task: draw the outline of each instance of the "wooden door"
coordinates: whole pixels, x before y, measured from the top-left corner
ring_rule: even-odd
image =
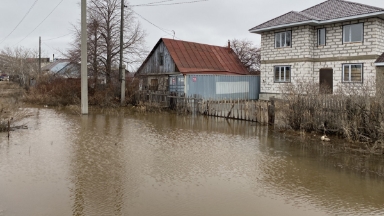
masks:
[[[333,94],[333,69],[320,69],[319,81],[320,85],[320,93],[323,94]]]

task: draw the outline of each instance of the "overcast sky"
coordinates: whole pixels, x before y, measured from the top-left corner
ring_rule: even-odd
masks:
[[[210,0],[197,3],[151,7],[133,7],[135,11],[146,19],[159,27],[168,31],[175,31],[177,39],[222,46],[230,39],[236,38],[241,39],[245,38],[251,40],[256,44],[260,44],[260,35],[248,33],[250,28],[276,17],[293,10],[300,11],[319,3],[323,2],[323,0]],[[1,0],[0,15],[0,49],[7,47],[21,46],[38,50],[38,37],[42,37],[42,48],[43,56],[52,58],[52,53],[57,57],[63,57],[60,53],[66,50],[72,39],[71,33],[73,29],[72,25],[77,24],[80,19],[80,0]],[[161,37],[173,37],[143,19],[139,17],[138,18],[147,34],[146,43],[149,51]],[[384,8],[384,0],[353,0],[353,1]],[[162,0],[124,0],[131,5],[143,4]],[[188,2],[194,0],[174,0],[165,3],[182,2]],[[25,18],[15,30],[15,28],[26,14]],[[43,22],[42,22],[50,13],[52,14]],[[33,4],[36,5],[27,13]],[[52,12],[56,6],[58,7]],[[7,37],[12,32],[11,36]]]

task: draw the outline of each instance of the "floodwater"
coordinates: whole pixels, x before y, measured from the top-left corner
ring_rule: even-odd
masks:
[[[50,215],[61,216],[74,215],[79,216],[102,215],[137,216],[192,216],[319,215],[384,215],[384,178],[379,174],[384,168],[384,162],[380,157],[337,154],[329,147],[321,147],[318,140],[300,142],[294,137],[270,131],[266,127],[247,122],[204,117],[180,116],[165,113],[157,114],[94,114],[87,116],[72,115],[60,110],[32,108],[34,115],[25,120],[29,129],[13,131],[9,141],[4,133],[0,134],[0,216]]]

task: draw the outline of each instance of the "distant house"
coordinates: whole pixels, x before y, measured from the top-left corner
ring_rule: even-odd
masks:
[[[284,83],[294,83],[301,80],[311,80],[317,82],[321,86],[330,86],[330,94],[340,86],[362,86],[365,82],[374,81],[384,77],[384,9],[358,3],[341,0],[328,0],[302,11],[292,11],[258,25],[249,31],[261,35],[261,89],[260,98],[267,99],[272,96],[278,96]]]
[[[42,70],[44,73],[58,77],[67,78],[79,78],[80,76],[81,67],[80,64],[71,62],[70,60],[64,59],[59,59],[43,67]]]
[[[199,75],[249,75],[248,71],[240,61],[237,56],[231,48],[227,47],[216,46],[171,39],[161,38],[152,50],[144,62],[138,70],[136,76],[138,76],[140,80],[140,88],[156,91],[168,91],[169,89],[170,82],[174,82],[177,80],[169,78],[177,76],[178,82],[187,83],[190,74]]]

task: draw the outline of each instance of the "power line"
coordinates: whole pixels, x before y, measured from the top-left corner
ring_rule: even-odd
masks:
[[[54,38],[52,38],[44,40],[42,41],[49,41],[59,39],[70,35],[73,33],[70,33],[68,34]]]
[[[152,6],[152,7],[155,6],[166,6],[173,5],[188,4],[201,2],[208,1],[210,0],[194,0],[196,1],[182,2],[162,4],[156,4],[155,2],[146,4],[130,5],[133,7],[137,7]],[[164,2],[166,2],[165,0]]]
[[[164,0],[162,1],[153,2],[149,3],[145,3],[145,5],[148,5],[161,3],[175,1],[173,0]]]
[[[56,9],[64,0],[61,0],[51,11],[42,21],[42,22],[39,23],[31,32],[16,44],[15,45],[19,44],[20,43],[24,40],[31,34],[45,21]]]
[[[139,16],[141,18],[149,23],[162,31],[167,34],[175,38],[179,39],[181,38],[176,37],[175,34],[172,34],[168,32],[168,31],[163,28],[162,28],[148,20],[136,12],[132,10],[132,12]],[[173,30],[171,31],[174,33],[175,33]]]
[[[27,16],[36,4],[38,1],[39,0],[35,0],[35,1],[23,17],[13,30],[3,39],[0,43],[1,44],[12,34],[23,21]]]

